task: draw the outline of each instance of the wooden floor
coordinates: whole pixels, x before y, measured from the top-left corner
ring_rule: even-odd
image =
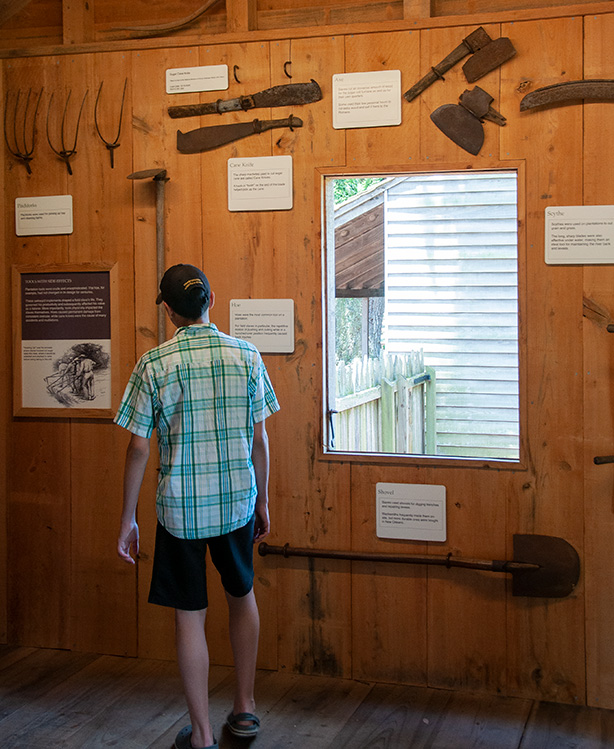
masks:
[[[212,718],[221,748],[286,749],[294,746],[303,749],[390,749],[394,748],[429,749],[590,749],[614,747],[614,711],[559,705],[519,699],[266,672],[259,672],[257,687],[258,709],[262,719],[261,733],[251,742],[234,738],[221,729],[232,699],[233,681],[232,669],[224,667],[211,668]],[[114,747],[121,749],[170,749],[177,731],[188,722],[176,665],[169,662],[0,646],[0,745],[2,749]]]

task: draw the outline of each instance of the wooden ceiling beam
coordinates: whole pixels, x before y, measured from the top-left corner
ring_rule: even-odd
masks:
[[[88,0],[88,2],[82,2],[82,0],[62,0],[63,38],[63,44],[69,45],[81,44],[94,41],[95,36],[94,27],[94,4],[95,0]]]
[[[257,0],[226,0],[227,28],[227,32],[241,32],[257,30]]]

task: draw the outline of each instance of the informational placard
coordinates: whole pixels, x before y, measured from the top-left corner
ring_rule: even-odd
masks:
[[[73,204],[71,195],[57,195],[22,198],[15,198],[15,230],[17,236],[51,235],[68,234],[73,233]]]
[[[442,542],[446,541],[446,487],[441,485],[403,484],[393,483],[376,483],[377,536],[381,538]]]
[[[294,349],[294,301],[290,299],[235,299],[230,301],[230,335],[252,342],[261,353],[292,353]]]
[[[281,156],[246,158],[233,158],[228,160],[228,211],[247,211],[290,210],[293,205],[293,180],[292,157],[288,155]]]
[[[166,69],[166,94],[172,94],[224,90],[228,89],[228,65],[217,65]]]
[[[333,77],[333,128],[340,129],[392,126],[401,124],[401,74],[399,70],[335,74]]]
[[[554,206],[545,208],[545,261],[549,264],[614,264],[614,205],[592,205],[590,206]]]
[[[53,270],[46,271],[14,269],[15,385],[15,413],[22,415],[62,414],[110,416],[113,398],[112,355],[112,309],[115,297],[115,269],[99,269],[75,270],[72,266],[57,270],[55,265]]]

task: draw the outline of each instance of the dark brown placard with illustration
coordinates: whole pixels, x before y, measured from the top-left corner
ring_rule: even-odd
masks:
[[[42,266],[13,266],[13,294],[14,416],[113,418],[118,401],[117,382],[117,274],[115,265],[91,264]]]

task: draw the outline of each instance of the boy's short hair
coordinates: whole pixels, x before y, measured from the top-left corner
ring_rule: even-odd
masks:
[[[160,283],[160,292],[156,300],[156,305],[165,301],[175,313],[189,320],[198,320],[210,306],[210,284],[205,274],[195,266],[187,264],[177,264],[167,269]]]

